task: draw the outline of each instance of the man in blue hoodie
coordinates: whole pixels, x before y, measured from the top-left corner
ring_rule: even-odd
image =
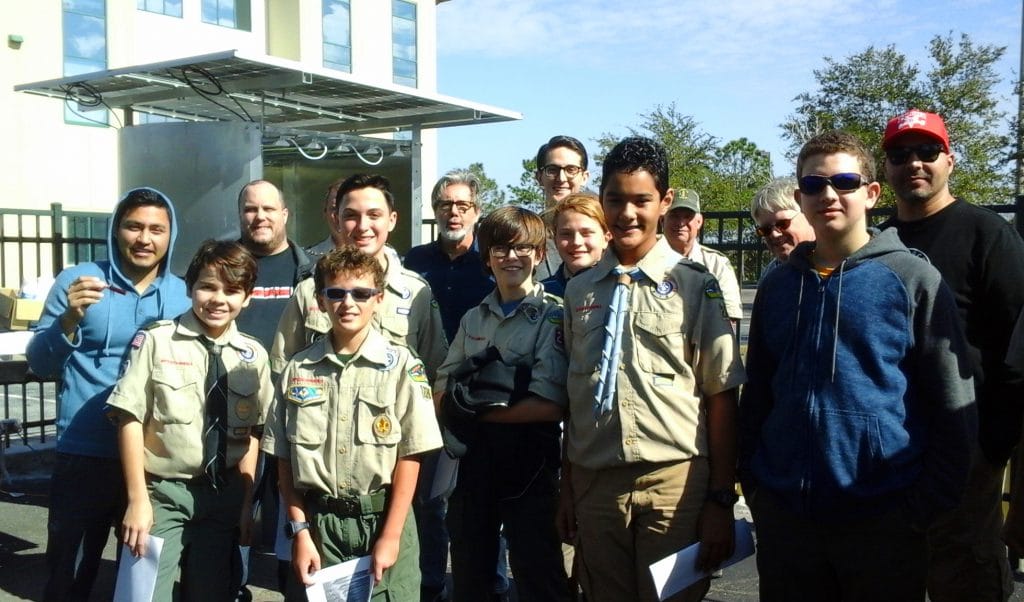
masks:
[[[57,455],[52,476],[46,557],[50,573],[44,596],[47,601],[88,600],[110,529],[123,517],[125,489],[118,452],[116,429],[103,412],[105,404],[118,376],[120,366],[137,331],[149,322],[175,317],[191,307],[183,281],[169,272],[170,255],[177,233],[174,209],[166,195],[147,187],[130,190],[115,208],[108,237],[108,260],[84,263],[66,269],[58,275],[45,304],[44,311],[27,351],[30,368],[38,375],[63,379],[57,421],[58,432]]]
[[[906,249],[892,230],[867,229],[867,212],[878,200],[880,190],[871,153],[851,134],[834,130],[812,138],[802,148],[797,161],[798,191],[795,195],[816,236],[816,242],[799,244],[787,262],[768,272],[759,288],[752,312],[746,367],[748,379],[740,400],[740,476],[757,528],[760,601],[806,600],[924,601],[928,554],[926,531],[941,513],[956,507],[967,482],[976,425],[974,394],[963,334],[957,319],[955,299],[936,269]]]

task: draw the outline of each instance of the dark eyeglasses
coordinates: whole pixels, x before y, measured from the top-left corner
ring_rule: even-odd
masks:
[[[904,165],[909,159],[912,154],[917,156],[919,160],[925,163],[929,163],[934,161],[938,158],[939,154],[945,150],[943,145],[938,143],[924,143],[919,145],[899,146],[891,147],[885,150],[888,160],[894,165]]]
[[[512,252],[519,257],[525,257],[533,253],[536,247],[534,245],[526,244],[516,244],[512,245],[494,245],[490,246],[489,251],[490,256],[496,258],[505,258]]]
[[[759,225],[755,226],[755,232],[762,237],[768,237],[772,232],[777,230],[781,233],[789,228],[794,218],[778,219],[773,223],[769,224]]]
[[[463,215],[476,206],[475,203],[463,201],[458,201],[454,202],[450,201],[440,201],[435,208],[435,212],[440,213],[450,213],[454,210]]]
[[[811,195],[819,194],[824,190],[826,186],[830,186],[837,192],[852,192],[869,183],[860,174],[854,173],[839,173],[831,176],[814,175],[810,175],[802,177],[798,180],[798,186],[801,193]]]
[[[574,165],[568,165],[562,166],[554,164],[548,164],[541,168],[542,173],[547,177],[552,179],[557,177],[561,171],[565,172],[567,178],[574,178],[581,174],[583,170],[582,167]]]
[[[331,301],[343,301],[350,294],[354,302],[360,303],[364,303],[380,293],[380,290],[376,288],[358,287],[350,289],[338,287],[329,287],[322,290],[324,297]]]

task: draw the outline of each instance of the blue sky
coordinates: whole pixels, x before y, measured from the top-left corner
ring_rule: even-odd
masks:
[[[573,134],[593,152],[596,138],[607,131],[622,137],[643,112],[674,102],[681,113],[692,116],[704,130],[724,142],[744,136],[771,153],[776,174],[792,173],[779,126],[795,108],[794,95],[814,89],[813,69],[824,67],[823,56],[841,60],[872,45],[881,48],[890,44],[924,65],[928,42],[935,34],[968,33],[974,42],[1008,47],[998,69],[1004,80],[998,90],[1006,110],[1016,110],[1013,88],[1020,61],[1021,2],[1014,0],[934,0],[926,3],[901,0],[584,0],[563,3],[547,0],[456,0],[438,5],[438,92],[521,112],[521,121],[440,130],[439,171],[482,161],[489,176],[503,185],[518,183],[522,159],[533,155],[539,145],[555,134]]]

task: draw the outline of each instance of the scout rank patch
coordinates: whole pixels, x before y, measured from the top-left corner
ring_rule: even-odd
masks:
[[[655,285],[653,293],[655,297],[663,300],[668,299],[675,293],[677,286],[675,282],[669,278]]]
[[[392,421],[385,415],[381,415],[376,418],[373,423],[373,432],[378,437],[386,437],[392,432]]]
[[[244,348],[238,350],[238,353],[240,360],[246,363],[253,363],[256,358],[256,353],[254,348],[250,345],[246,344]]]
[[[415,382],[422,383],[427,383],[428,381],[425,372],[424,365],[419,362],[412,367],[408,370],[409,377]]]

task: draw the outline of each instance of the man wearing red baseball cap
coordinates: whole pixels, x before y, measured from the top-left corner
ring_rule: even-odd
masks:
[[[1003,470],[1021,434],[1024,373],[1004,363],[1011,333],[1024,305],[1024,242],[1008,222],[992,211],[951,195],[948,182],[955,164],[946,127],[940,115],[912,109],[888,121],[883,140],[886,179],[897,196],[897,215],[881,226],[895,228],[906,246],[923,252],[954,292],[969,347],[969,356],[961,359],[974,376],[978,411],[980,448],[973,459],[971,475],[960,507],[936,522],[929,530],[930,561],[927,592],[933,602],[972,600],[1006,601],[1013,591],[1013,581],[1000,533],[1002,526],[1001,504]]]

